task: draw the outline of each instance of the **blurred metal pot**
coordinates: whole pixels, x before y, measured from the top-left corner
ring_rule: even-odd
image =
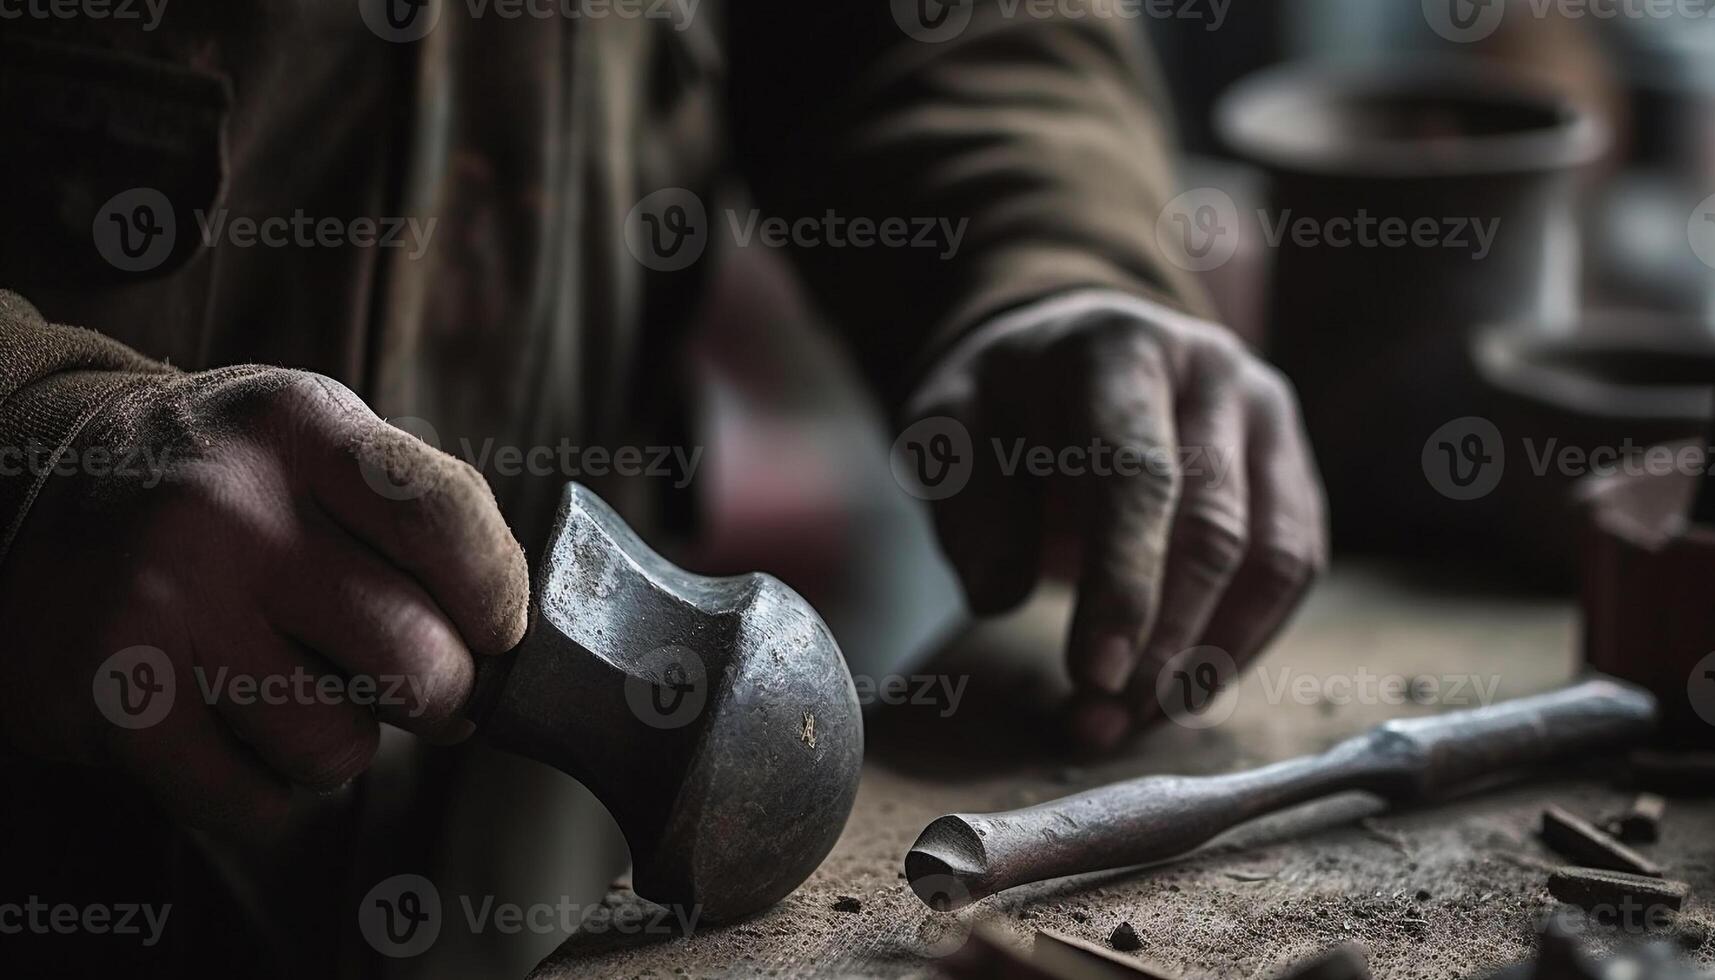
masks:
[[[1683,469],[1593,479],[1580,494],[1585,513],[1583,607],[1585,620],[1584,655],[1590,666],[1645,686],[1659,695],[1665,734],[1677,744],[1715,746],[1715,577],[1715,524],[1688,521],[1694,495],[1710,488],[1708,447],[1690,444],[1665,448],[1698,460],[1705,471],[1702,475]]]
[[[1662,445],[1694,436],[1706,429],[1715,390],[1715,339],[1695,319],[1647,312],[1610,311],[1590,314],[1567,328],[1553,329],[1529,322],[1479,329],[1470,342],[1473,367],[1491,394],[1484,412],[1500,435],[1504,467],[1483,499],[1468,502],[1467,522],[1491,545],[1558,584],[1567,584],[1578,565],[1579,530],[1583,520],[1571,491],[1582,481],[1682,470],[1683,457]]]
[[[1579,258],[1574,176],[1608,145],[1604,126],[1557,92],[1479,61],[1440,59],[1383,65],[1289,65],[1250,76],[1222,98],[1216,128],[1233,150],[1271,175],[1270,207],[1262,214],[1276,258],[1270,297],[1270,351],[1298,386],[1328,488],[1337,543],[1352,549],[1421,552],[1436,531],[1472,528],[1477,509],[1438,492],[1424,476],[1425,439],[1449,420],[1480,413],[1486,397],[1469,360],[1465,342],[1473,325],[1498,322],[1569,323],[1578,300]]]

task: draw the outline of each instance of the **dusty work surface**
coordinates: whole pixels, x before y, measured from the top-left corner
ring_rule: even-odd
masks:
[[[1023,940],[1043,926],[1104,943],[1119,921],[1131,922],[1144,947],[1136,953],[1165,972],[1186,977],[1267,977],[1301,958],[1348,940],[1364,946],[1378,977],[1466,977],[1531,955],[1539,923],[1558,906],[1546,893],[1547,869],[1561,862],[1535,838],[1542,808],[1551,801],[1595,819],[1621,809],[1629,799],[1613,760],[1593,759],[1451,805],[1391,814],[1360,794],[1337,797],[1240,828],[1187,858],[1152,868],[1048,883],[1004,893],[955,916],[930,911],[911,894],[901,874],[902,856],[927,822],[945,812],[1002,809],[1036,802],[1112,779],[1147,773],[1218,773],[1317,750],[1389,717],[1446,710],[1545,690],[1568,680],[1575,668],[1576,616],[1570,604],[1436,594],[1370,570],[1345,568],[1320,590],[1294,628],[1233,693],[1230,718],[1199,731],[1171,724],[1146,736],[1122,760],[1073,769],[1048,749],[1042,709],[1058,693],[1052,681],[1065,608],[1051,600],[963,639],[918,674],[935,676],[936,693],[917,698],[924,681],[910,683],[906,698],[927,703],[877,707],[869,726],[869,760],[851,823],[831,856],[805,886],[774,909],[745,923],[697,929],[689,938],[604,932],[572,937],[540,966],[537,977],[933,977],[938,959],[957,949],[978,921]],[[1640,848],[1694,890],[1672,933],[1706,964],[1715,963],[1715,802],[1670,801],[1660,843]],[[1399,704],[1381,680],[1418,678],[1418,703]],[[944,677],[968,682],[954,708]],[[637,903],[622,890],[608,900],[619,907]]]

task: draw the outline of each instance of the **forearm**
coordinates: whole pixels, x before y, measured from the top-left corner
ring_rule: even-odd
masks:
[[[4,560],[43,483],[51,476],[55,456],[74,441],[91,417],[113,399],[175,372],[171,367],[149,360],[117,342],[93,331],[47,323],[27,301],[15,294],[0,290],[0,455],[0,563]]]
[[[1161,208],[1172,196],[1165,126],[1148,96],[1153,81],[1134,22],[1094,16],[1071,20],[1001,17],[998,6],[980,4],[969,26],[954,39],[934,45],[912,39],[894,22],[885,4],[822,3],[814,14],[775,12],[763,1],[734,12],[734,104],[748,107],[735,124],[741,152],[763,208],[780,218],[820,220],[830,210],[843,219],[934,219],[936,233],[925,246],[798,249],[799,263],[827,309],[851,337],[866,370],[894,401],[960,336],[1006,310],[1056,293],[1106,287],[1200,313],[1207,312],[1196,283],[1161,256],[1153,233]]]

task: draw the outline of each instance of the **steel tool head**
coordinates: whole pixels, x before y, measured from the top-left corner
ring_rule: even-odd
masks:
[[[539,572],[530,631],[518,650],[482,673],[472,711],[480,726],[502,747],[553,765],[583,781],[617,818],[631,847],[637,894],[662,904],[696,906],[707,920],[735,918],[766,907],[796,888],[829,852],[851,811],[862,758],[862,723],[855,690],[834,638],[809,604],[777,579],[761,574],[714,579],[687,573],[653,552],[599,497],[574,483],[567,488]]]

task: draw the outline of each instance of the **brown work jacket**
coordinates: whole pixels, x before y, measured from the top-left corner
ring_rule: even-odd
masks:
[[[811,220],[818,247],[795,248],[800,269],[885,399],[895,399],[947,341],[1006,307],[1074,287],[1108,286],[1184,304],[1193,292],[1156,253],[1154,227],[1170,181],[1137,20],[1045,17],[1027,4],[751,0],[530,0],[171,0],[155,23],[141,0],[128,18],[16,19],[0,27],[0,287],[0,349],[0,445],[73,441],[93,410],[157,372],[260,362],[322,372],[354,388],[383,416],[426,419],[444,444],[616,444],[664,421],[683,389],[671,353],[718,247],[742,235],[750,216],[720,211],[719,180],[742,177],[767,216]],[[930,221],[968,222],[956,248],[851,246],[854,220],[902,219],[916,236]],[[551,509],[555,481],[489,475],[504,509],[527,529]],[[702,206],[707,248],[696,262],[662,261],[644,236],[683,225],[682,203]],[[1,562],[42,479],[27,473],[0,477]],[[143,238],[160,220],[139,203],[172,211],[175,233],[166,248]],[[242,221],[274,224],[272,246]]]
[[[101,438],[97,412],[179,373],[255,362],[318,371],[355,388],[383,416],[427,422],[443,446],[643,445],[684,400],[673,353],[714,258],[748,228],[749,215],[722,213],[724,179],[744,181],[765,215],[806,224],[815,246],[791,250],[813,292],[891,408],[945,345],[1001,310],[1071,288],[1110,287],[1185,305],[1195,292],[1155,250],[1156,217],[1170,194],[1164,142],[1136,20],[1042,18],[1030,4],[920,0],[582,0],[200,0],[171,0],[151,26],[133,19],[146,0],[133,0],[133,17],[0,19],[0,447],[58,447]],[[257,957],[244,930],[279,933],[269,948],[363,951],[345,903],[329,902],[322,878],[362,854],[380,875],[427,866],[394,859],[440,837],[423,792],[396,770],[357,788],[362,818],[312,826],[318,845],[288,851],[276,874],[311,880],[257,891],[296,916],[242,915],[213,899],[173,913],[200,960]],[[174,834],[135,806],[135,793],[75,774],[33,773],[14,812],[12,859],[45,863],[16,882],[117,878],[116,865],[178,883],[172,901],[193,902],[188,878]],[[486,474],[525,544],[537,544],[560,481]],[[52,574],[3,564],[48,474],[15,467],[0,475],[0,575]],[[856,221],[960,227],[958,247],[861,247]],[[353,865],[354,896],[375,883]]]

